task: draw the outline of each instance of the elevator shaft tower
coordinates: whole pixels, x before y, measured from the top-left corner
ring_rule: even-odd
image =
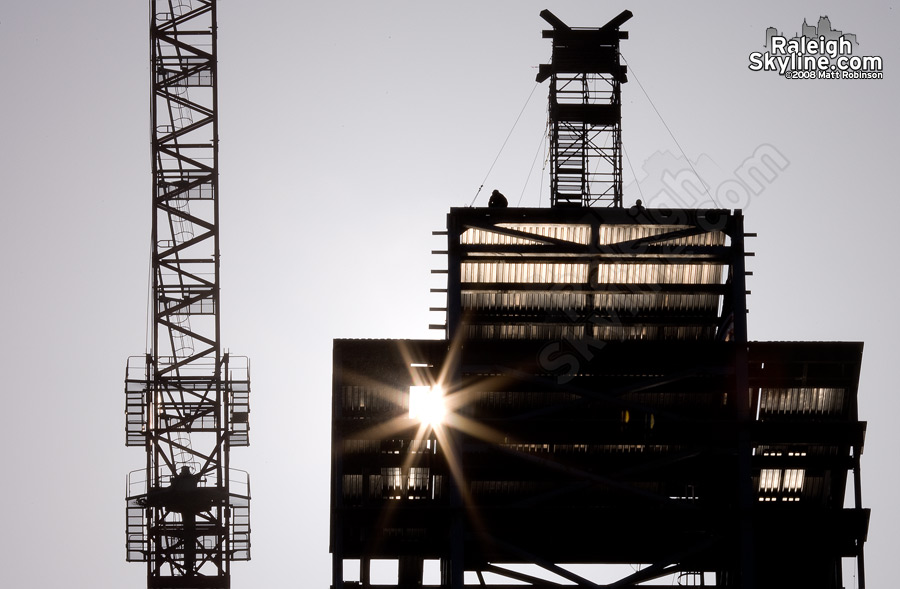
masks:
[[[627,81],[626,66],[620,63],[619,40],[628,38],[628,33],[618,28],[633,16],[627,9],[600,28],[571,28],[548,10],[539,13],[554,29],[543,31],[543,37],[552,39],[553,45],[551,63],[539,65],[538,83],[550,79],[549,100],[551,185],[551,207],[603,206],[622,207],[622,193],[621,84]]]
[[[229,448],[249,445],[249,361],[223,352],[220,339],[217,72],[216,0],[150,0],[152,177],[153,181],[149,347],[146,355],[129,359],[126,371],[126,446],[142,446],[146,452],[146,465],[128,476],[126,539],[127,560],[147,563],[147,585],[152,588],[229,588],[231,561],[250,559],[249,478],[245,472],[229,469]]]

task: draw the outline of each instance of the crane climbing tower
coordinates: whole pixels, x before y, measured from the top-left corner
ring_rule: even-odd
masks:
[[[634,15],[627,9],[600,28],[571,28],[547,9],[539,15],[554,28],[543,31],[543,37],[552,39],[552,63],[540,65],[537,77],[538,83],[550,79],[549,98],[551,206],[622,206],[621,84],[627,81],[626,66],[620,63],[619,40],[628,38],[628,33],[618,28]]]
[[[145,448],[146,465],[128,474],[126,496],[126,560],[147,563],[147,585],[152,588],[229,588],[231,561],[250,559],[249,476],[229,466],[229,448],[249,445],[249,363],[247,358],[231,356],[223,351],[220,337],[218,171],[217,63],[216,0],[150,0],[152,177],[153,183],[149,340],[146,355],[129,358],[126,370],[126,445]]]

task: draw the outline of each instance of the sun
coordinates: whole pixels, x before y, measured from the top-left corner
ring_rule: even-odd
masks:
[[[410,389],[409,406],[409,418],[418,420],[424,425],[434,428],[442,424],[448,412],[443,389],[440,385],[428,386],[412,385]]]

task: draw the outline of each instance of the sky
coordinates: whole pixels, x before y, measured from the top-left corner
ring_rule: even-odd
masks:
[[[222,0],[219,4],[219,85],[222,339],[226,350],[252,358],[251,447],[232,450],[232,465],[251,472],[253,561],[233,565],[233,587],[329,585],[328,522],[331,351],[333,338],[438,338],[427,326],[443,319],[428,311],[444,260],[429,253],[444,246],[431,232],[442,229],[450,206],[486,205],[491,190],[500,189],[515,206],[547,206],[548,179],[542,168],[547,85],[535,88],[536,65],[550,60],[539,11],[547,7],[571,26],[600,26],[626,8],[634,12],[622,50],[631,75],[623,90],[626,201],[682,198],[665,182],[693,165],[725,206],[741,206],[751,240],[749,333],[752,340],[865,341],[859,408],[868,430],[862,468],[864,505],[873,509],[865,558],[869,587],[890,586],[900,525],[895,419],[900,406],[890,374],[895,365],[897,264],[891,257],[900,205],[894,179],[899,153],[897,16],[890,2],[627,2],[502,0],[474,2]],[[57,1],[0,3],[0,260],[3,276],[0,353],[5,419],[0,429],[3,523],[0,527],[0,587],[143,587],[145,565],[124,562],[125,476],[145,463],[141,449],[124,447],[124,369],[127,356],[144,354],[151,202],[147,1]],[[884,57],[884,80],[786,80],[774,73],[749,70],[749,53],[763,50],[767,26],[791,36],[826,14],[835,28],[858,35],[860,54]],[[781,163],[765,181],[740,184],[742,165],[766,154]]]

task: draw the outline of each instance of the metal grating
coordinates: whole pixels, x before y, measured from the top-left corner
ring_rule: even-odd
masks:
[[[701,211],[611,210],[601,211],[550,209],[453,209],[448,220],[448,292],[459,293],[447,299],[448,335],[461,323],[466,337],[478,339],[598,339],[616,341],[667,339],[690,341],[731,337],[733,313],[727,297],[744,296],[733,292],[734,265],[742,262],[743,247],[733,247],[740,225],[739,216],[720,210]]]
[[[477,228],[467,229],[460,237],[460,243],[467,245],[539,245],[547,242],[536,239],[515,236],[511,232],[519,232],[552,239],[565,241],[585,245],[589,243],[590,237],[590,225],[582,224],[563,225],[559,224],[529,224],[499,223],[495,227],[505,231],[510,229],[511,233],[505,233]]]
[[[693,265],[676,263],[614,264],[601,263],[599,266],[597,280],[601,284],[624,284],[629,285],[652,284],[664,285],[669,284],[704,285],[721,284],[723,275],[723,265]]]
[[[502,262],[464,262],[462,266],[462,282],[479,283],[543,283],[566,284],[584,283],[588,281],[588,263],[548,262],[521,263],[500,261]]]
[[[689,231],[695,228],[687,225],[663,225],[608,225],[599,227],[598,245],[609,245],[673,233]],[[707,231],[701,233],[670,238],[653,242],[669,245],[690,246],[702,246],[725,245],[726,235],[721,231]]]
[[[821,416],[826,417],[839,417],[845,415],[848,409],[846,391],[842,388],[763,388],[760,393],[760,419]]]

